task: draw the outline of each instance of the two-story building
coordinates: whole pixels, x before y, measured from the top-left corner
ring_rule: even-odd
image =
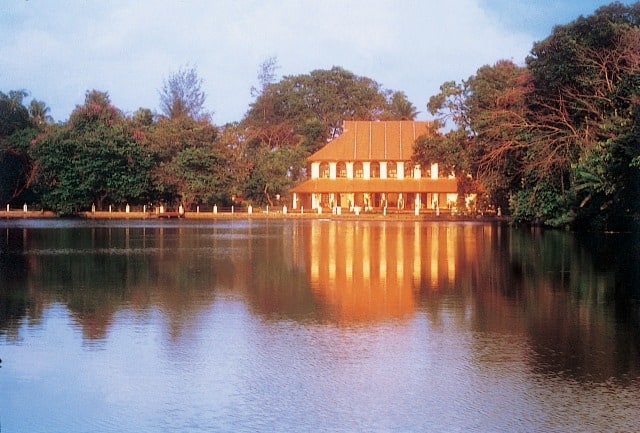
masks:
[[[414,143],[419,136],[436,133],[433,123],[424,121],[346,121],[341,135],[308,158],[310,178],[291,190],[294,208],[322,209],[366,210],[389,208],[418,210],[440,208],[456,202],[457,182],[454,177],[440,173],[436,161],[428,167],[422,167],[412,162]]]

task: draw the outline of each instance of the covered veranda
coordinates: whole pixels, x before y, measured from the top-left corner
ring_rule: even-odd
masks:
[[[455,204],[457,196],[457,180],[453,178],[440,178],[378,179],[340,178],[334,179],[321,178],[308,180],[292,189],[292,209],[306,208],[315,210],[319,209],[330,210],[338,207],[343,211],[371,211],[389,208],[401,210],[425,210],[449,207]]]

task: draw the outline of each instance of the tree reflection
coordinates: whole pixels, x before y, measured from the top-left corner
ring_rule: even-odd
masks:
[[[24,244],[24,230],[0,229],[0,333],[6,332],[10,339],[16,339],[18,335],[18,328],[21,320],[30,308],[30,300],[24,285],[29,268],[29,260],[27,255],[23,254]]]
[[[480,331],[528,335],[531,352],[531,368],[546,375],[567,375],[583,380],[599,382],[640,373],[640,342],[638,335],[637,297],[630,292],[633,282],[633,274],[617,268],[615,255],[602,254],[614,244],[630,253],[637,247],[617,239],[592,239],[588,242],[567,233],[517,230],[510,230],[507,237],[500,239],[501,247],[493,250],[491,264],[502,277],[499,284],[485,273],[478,273],[479,278],[473,288],[473,310],[478,314],[472,326]],[[479,261],[485,261],[487,256],[482,255]],[[619,305],[626,305],[621,314]]]
[[[231,296],[245,303],[255,315],[267,320],[315,321],[359,326],[414,318],[423,314],[433,329],[453,328],[472,335],[505,335],[505,342],[527,342],[520,354],[536,372],[547,375],[568,375],[587,382],[640,375],[640,348],[638,304],[638,238],[630,236],[577,236],[568,233],[513,229],[493,224],[373,221],[311,221],[224,222],[201,226],[182,223],[176,226],[104,227],[57,229],[6,228],[0,232],[0,331],[17,339],[22,321],[37,321],[52,302],[64,303],[88,341],[105,339],[118,311],[159,311],[166,322],[168,340],[179,345],[185,332],[210,313],[218,296]],[[486,340],[470,338],[472,349],[482,362],[488,362]]]

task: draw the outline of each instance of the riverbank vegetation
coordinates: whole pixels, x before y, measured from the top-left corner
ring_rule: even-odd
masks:
[[[500,61],[493,65],[481,67],[474,76],[460,83],[452,82],[442,84],[440,93],[429,99],[428,110],[443,122],[453,126],[449,132],[430,139],[422,139],[417,145],[418,160],[443,159],[460,175],[471,175],[481,187],[489,201],[510,211],[514,221],[540,221],[549,225],[602,230],[625,230],[638,225],[640,207],[640,2],[628,7],[615,3],[601,8],[592,16],[580,18],[564,26],[558,26],[548,38],[535,44],[523,67],[509,61]]]
[[[20,208],[24,202],[67,215],[95,208],[153,203],[183,204],[188,208],[199,205],[273,204],[276,197],[286,201],[288,189],[306,178],[306,158],[340,133],[343,120],[414,120],[418,112],[402,91],[387,90],[374,80],[338,67],[277,79],[277,59],[269,58],[259,67],[258,84],[251,90],[255,99],[240,121],[221,126],[214,125],[204,107],[205,96],[196,70],[187,66],[167,78],[160,92],[160,113],[145,107],[127,115],[112,104],[107,91],[89,90],[66,122],[52,123],[46,103],[34,99],[27,103],[28,92],[21,90],[0,92],[0,202]],[[536,43],[522,65],[506,59],[482,67],[465,81],[443,83],[438,94],[429,97],[427,107],[441,127],[442,134],[417,140],[414,159],[423,165],[437,160],[460,179],[459,193],[477,193],[476,210],[499,207],[516,222],[537,222],[552,226],[599,230],[637,230],[640,224],[640,2],[629,6],[616,3],[600,8],[592,15],[555,28],[549,37]]]

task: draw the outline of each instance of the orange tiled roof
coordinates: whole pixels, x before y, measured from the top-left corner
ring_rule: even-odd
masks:
[[[291,192],[300,193],[457,193],[457,180],[454,178],[444,178],[436,179],[424,178],[416,179],[412,178],[398,179],[354,179],[340,178],[334,179],[323,178],[308,180],[290,190]]]
[[[308,158],[308,162],[317,161],[406,161],[411,159],[413,152],[413,146],[416,138],[422,135],[434,133],[433,123],[425,121],[345,121],[343,133]]]

